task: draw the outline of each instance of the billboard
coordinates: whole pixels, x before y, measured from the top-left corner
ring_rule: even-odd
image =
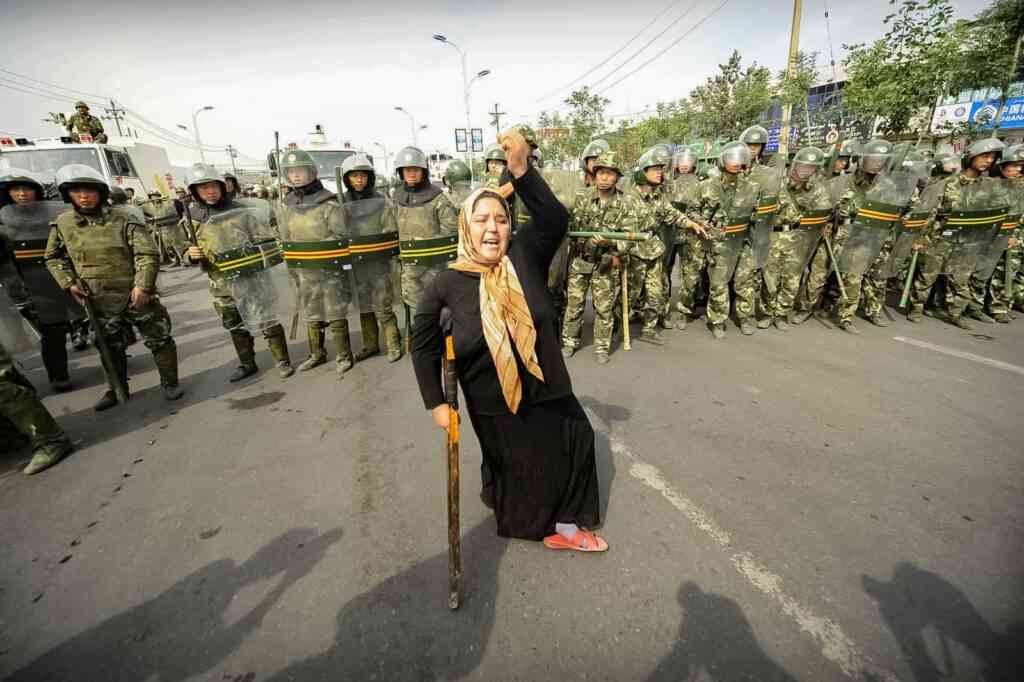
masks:
[[[969,116],[969,121],[972,126],[979,129],[992,129],[999,107],[999,99],[984,101],[976,101],[972,103]],[[1000,127],[1002,129],[1017,129],[1024,128],[1024,97],[1012,97],[1007,99]]]

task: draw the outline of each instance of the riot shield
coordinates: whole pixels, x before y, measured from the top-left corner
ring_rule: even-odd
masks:
[[[670,200],[674,207],[683,212],[696,201],[697,189],[701,181],[695,173],[676,176],[671,182],[670,191]]]
[[[827,186],[832,198],[833,205],[837,206],[843,196],[849,188],[852,182],[853,177],[853,173],[845,173],[830,178],[827,182]]]
[[[713,284],[721,285],[730,282],[738,264],[740,254],[747,241],[750,224],[754,214],[759,194],[758,185],[747,182],[740,182],[730,206],[721,206],[716,217],[717,227],[714,231],[714,242],[711,249],[713,265],[710,275]]]
[[[828,225],[834,214],[834,207],[831,203],[830,194],[823,193],[820,201],[807,205],[802,211],[800,219],[800,234],[795,239],[793,245],[794,260],[801,264],[798,272],[802,273],[808,266],[815,252],[821,237],[821,230]]]
[[[1006,206],[1005,216],[999,221],[989,242],[980,251],[974,273],[975,277],[981,281],[988,281],[1007,248],[1010,237],[1019,224],[1020,208],[1013,199],[1015,188],[1004,179],[991,179],[998,188],[998,192],[993,188],[993,201]]]
[[[916,186],[916,176],[908,171],[898,170],[890,174],[879,174],[865,193],[864,200],[851,219],[848,236],[838,257],[837,267],[842,274],[864,275],[878,257],[893,228],[901,218]]]
[[[561,204],[571,211],[574,205],[577,195],[584,187],[582,177],[578,172],[552,168],[545,168],[540,173]]]
[[[40,323],[47,324],[56,324],[67,321],[71,317],[82,317],[81,307],[59,287],[46,267],[43,257],[50,230],[50,223],[61,213],[68,209],[68,205],[58,201],[40,201],[22,205],[12,204],[0,208],[0,221],[6,228],[17,268],[33,311]]]
[[[17,355],[34,349],[37,345],[37,336],[11,300],[6,291],[0,291],[0,343],[10,355]]]
[[[751,170],[750,179],[759,185],[760,191],[755,218],[751,226],[749,236],[756,268],[763,268],[768,259],[771,248],[771,236],[780,205],[779,200],[785,168],[779,166],[758,164]]]
[[[941,199],[945,184],[941,182],[933,182],[923,190],[915,203],[911,206],[909,211],[897,226],[891,254],[884,270],[884,276],[888,278],[897,276],[906,260],[911,256],[914,243],[918,241],[924,233],[931,217]]]
[[[942,223],[941,237],[952,244],[951,252],[943,264],[942,274],[961,275],[965,273],[973,273],[977,270],[981,260],[996,248],[993,244],[1002,225],[1008,221],[1009,198],[1000,179],[983,177],[974,182],[961,186],[961,195],[955,210],[951,210]]]
[[[262,224],[268,225],[272,224],[272,214],[271,203],[264,199],[248,197],[237,197],[234,201],[250,210]]]
[[[399,239],[394,207],[390,200],[379,197],[343,203],[342,208],[350,246],[352,271],[356,282],[356,300],[361,313],[380,313],[392,308],[395,298],[392,276],[392,269],[399,252]]]
[[[283,254],[294,288],[300,312],[305,322],[328,322],[346,318],[352,295],[348,272],[351,268],[351,250],[340,211],[336,222],[332,222],[329,212],[323,210],[320,204],[300,212],[293,209],[281,212],[279,226],[281,231]]]

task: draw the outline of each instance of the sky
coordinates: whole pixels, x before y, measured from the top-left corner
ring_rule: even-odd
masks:
[[[469,74],[492,71],[471,86],[471,125],[485,129],[485,144],[496,136],[486,112],[497,104],[504,113],[502,128],[517,122],[533,123],[538,112],[558,107],[571,90],[589,84],[611,100],[608,114],[638,113],[658,103],[686,96],[738,48],[746,64],[753,61],[777,71],[786,66],[792,3],[778,0],[658,0],[649,3],[566,0],[475,1],[454,2],[390,0],[386,3],[310,0],[292,5],[264,0],[229,2],[105,0],[79,20],[82,4],[58,0],[5,0],[5,38],[0,44],[0,133],[29,137],[58,135],[58,127],[42,121],[52,110],[71,114],[79,90],[95,100],[112,97],[128,111],[141,140],[166,147],[173,162],[184,165],[198,160],[198,151],[158,138],[142,129],[161,127],[191,138],[192,112],[206,105],[215,108],[198,115],[203,144],[240,149],[240,163],[256,163],[273,148],[275,129],[283,142],[304,143],[315,124],[323,125],[330,139],[382,156],[378,143],[391,155],[411,141],[410,119],[393,108],[400,105],[412,114],[417,126],[428,125],[417,140],[426,151],[454,152],[454,128],[465,127],[461,62],[457,50],[430,37],[438,32],[466,51]],[[819,64],[829,64],[830,46],[838,63],[844,55],[843,44],[872,41],[884,33],[883,17],[891,11],[888,0],[804,0],[800,49],[819,53]],[[958,16],[972,16],[988,3],[983,0],[955,1]],[[641,36],[590,76],[573,83],[619,49],[646,26]],[[221,167],[229,162],[226,152],[212,151],[207,159]],[[619,83],[614,83],[650,59],[654,61]],[[829,8],[831,40],[826,29],[825,8]],[[46,98],[21,91],[48,90]]]

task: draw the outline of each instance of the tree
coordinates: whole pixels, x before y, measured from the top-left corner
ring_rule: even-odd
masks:
[[[556,112],[551,113],[543,112],[538,119],[540,127],[552,127],[569,128],[568,136],[542,146],[542,153],[547,158],[562,160],[577,158],[589,141],[606,128],[605,110],[610,100],[590,91],[589,87],[585,87],[580,90],[574,91],[563,101],[569,108],[569,112],[563,116]]]
[[[741,65],[742,58],[738,51],[734,51],[726,64],[719,64],[719,73],[691,91],[690,98],[695,111],[694,120],[696,133],[709,140],[723,137],[734,139],[743,129],[756,122],[761,114],[771,105],[772,94],[770,70],[754,63],[743,69]]]

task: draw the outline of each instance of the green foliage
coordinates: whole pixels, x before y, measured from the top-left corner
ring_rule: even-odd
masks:
[[[817,78],[817,61],[818,53],[807,53],[800,51],[797,55],[792,73],[787,68],[779,72],[777,95],[782,104],[799,108],[806,107],[809,90]]]
[[[565,115],[555,112],[542,112],[538,119],[538,126],[542,128],[565,128],[569,130],[568,135],[551,142],[541,143],[540,147],[545,159],[564,161],[577,158],[588,142],[605,129],[607,124],[605,112],[610,100],[592,92],[585,87],[572,93],[563,101],[570,109]]]
[[[770,106],[773,95],[770,70],[754,63],[744,69],[741,64],[742,59],[739,52],[734,50],[727,63],[719,65],[719,73],[706,79],[705,83],[694,88],[689,97],[695,111],[694,122],[694,132],[703,138],[712,139],[723,137],[734,139],[745,128],[758,120],[759,116]]]

